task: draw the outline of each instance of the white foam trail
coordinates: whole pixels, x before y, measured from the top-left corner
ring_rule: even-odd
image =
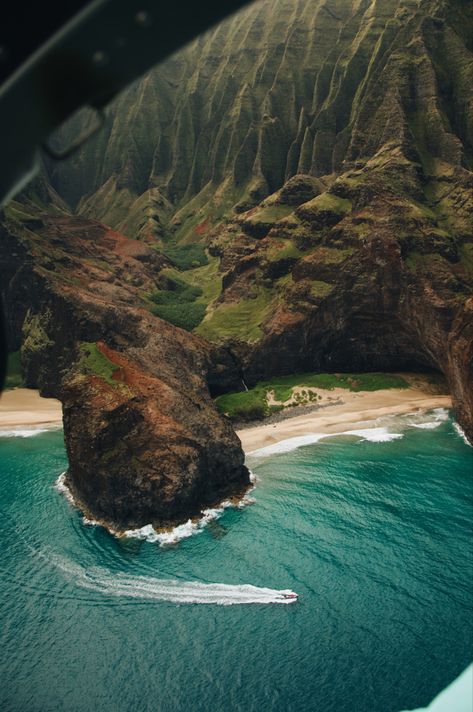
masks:
[[[176,580],[168,580],[142,576],[132,576],[120,572],[116,573],[97,567],[86,569],[60,557],[51,557],[49,560],[75,582],[80,587],[103,594],[119,597],[190,604],[238,605],[247,604],[293,604],[298,598],[286,598],[287,595],[294,595],[294,592],[288,589],[278,590],[254,586],[250,584],[234,585],[215,583],[207,584],[196,582],[183,582]]]
[[[414,413],[406,414],[407,422],[408,427],[427,430],[432,430],[441,426],[449,417],[449,411],[444,408],[437,408],[427,413]]]
[[[325,439],[349,435],[356,436],[364,440],[372,442],[387,442],[399,439],[404,436],[400,433],[390,433],[386,427],[377,427],[363,429],[349,430],[337,433],[315,433],[297,437],[286,439],[280,442],[253,451],[247,454],[253,456],[262,457],[275,454],[290,452],[302,446],[313,444]]]
[[[323,438],[330,437],[330,435],[319,433],[312,434],[285,439],[277,443],[249,452],[248,455],[255,456],[263,456],[281,453],[284,453],[292,451],[302,446],[316,443]]]
[[[461,426],[456,422],[455,423],[454,421],[453,426],[458,435],[461,437],[465,444],[469,446],[469,447],[473,447],[473,446],[470,442],[465,432]]]

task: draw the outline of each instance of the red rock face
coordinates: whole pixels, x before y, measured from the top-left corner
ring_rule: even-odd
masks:
[[[154,250],[111,231],[97,222],[71,218],[55,218],[45,215],[36,225],[34,233],[10,222],[2,245],[6,251],[14,249],[21,255],[6,295],[12,332],[23,328],[22,357],[28,383],[62,400],[65,438],[69,461],[68,482],[77,500],[90,515],[118,528],[180,522],[227,497],[243,493],[250,482],[241,446],[229,422],[218,414],[207,387],[220,371],[222,384],[235,377],[228,357],[196,337],[162,321],[149,312],[143,295],[155,288],[155,273],[163,262]]]

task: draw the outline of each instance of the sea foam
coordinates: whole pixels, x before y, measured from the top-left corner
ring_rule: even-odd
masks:
[[[160,546],[167,546],[175,544],[182,540],[203,532],[206,526],[212,521],[218,519],[228,508],[240,509],[253,503],[254,500],[246,494],[241,500],[235,501],[227,500],[221,503],[218,507],[205,509],[199,518],[191,519],[184,523],[176,526],[169,530],[159,531],[154,528],[151,524],[146,525],[140,528],[127,530],[124,533],[124,537],[140,539],[152,543],[159,543]]]
[[[23,428],[17,428],[9,430],[0,429],[0,437],[23,437],[21,438],[33,437],[47,432],[52,429],[42,428],[31,428],[27,429]]]
[[[200,517],[193,519],[167,530],[156,530],[150,523],[142,527],[119,532],[107,526],[108,531],[114,536],[138,539],[153,543],[158,543],[163,547],[173,545],[182,540],[201,533],[210,522],[219,518],[227,508],[241,509],[253,503],[254,499],[249,496],[254,487],[252,487],[240,500],[225,500],[217,507],[204,509]],[[66,483],[66,473],[64,472],[56,480],[55,487],[67,500],[71,505],[78,507],[71,492]],[[90,518],[85,515],[81,518],[85,526],[104,526],[101,522]],[[255,483],[257,478],[250,470],[250,482]]]
[[[408,421],[407,424],[411,427],[429,430],[438,428],[444,422],[448,420],[449,416],[448,410],[444,408],[437,408],[427,413],[414,414]]]
[[[275,454],[290,452],[302,446],[314,444],[326,439],[344,436],[354,436],[366,441],[375,442],[387,442],[399,439],[404,436],[400,433],[390,433],[386,427],[375,427],[371,428],[349,430],[337,433],[315,433],[286,439],[280,442],[253,451],[247,454],[257,457],[264,457]]]
[[[469,447],[473,447],[473,446],[468,439],[465,432],[461,426],[456,422],[455,423],[454,421],[453,426],[458,435],[461,437],[465,444],[469,446]]]

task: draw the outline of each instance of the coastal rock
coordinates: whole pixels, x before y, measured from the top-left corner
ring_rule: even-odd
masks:
[[[69,464],[67,482],[77,501],[88,515],[119,530],[151,523],[162,526],[180,522],[227,497],[243,493],[250,482],[239,440],[228,421],[218,414],[209,391],[219,372],[222,383],[235,384],[238,380],[234,363],[226,352],[214,349],[202,340],[153,316],[146,296],[155,289],[155,270],[159,265],[160,255],[96,222],[81,218],[41,215],[34,232],[24,229],[24,224],[10,218],[3,227],[10,238],[0,244],[7,249],[14,247],[21,260],[4,293],[12,333],[22,333],[22,361],[27,385],[40,388],[43,395],[59,397],[63,405],[64,432]]]

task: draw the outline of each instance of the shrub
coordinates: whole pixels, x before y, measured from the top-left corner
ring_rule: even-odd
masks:
[[[168,278],[168,289],[164,290],[159,290],[150,295],[150,299],[154,302],[155,306],[151,310],[153,314],[181,328],[191,331],[201,322],[205,315],[206,309],[206,305],[202,303],[195,303],[195,300],[203,294],[201,287],[191,285],[184,281],[178,278]]]
[[[208,264],[208,258],[204,248],[199,244],[193,243],[195,244],[182,245],[178,245],[164,249],[163,251],[166,257],[177,267],[182,270],[186,270],[202,266]]]
[[[161,318],[178,327],[191,331],[201,322],[205,315],[206,309],[206,305],[201,303],[189,302],[169,302],[167,303],[159,303],[151,309],[153,314]]]

